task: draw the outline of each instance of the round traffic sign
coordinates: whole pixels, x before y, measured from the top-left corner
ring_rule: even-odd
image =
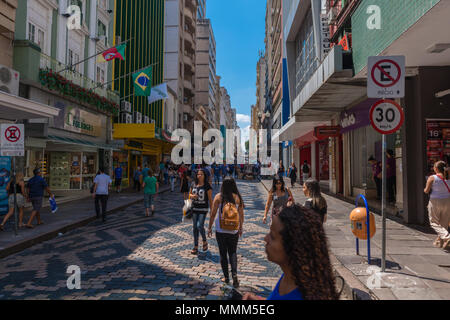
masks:
[[[6,140],[13,143],[19,141],[21,136],[21,132],[19,128],[15,126],[9,126],[5,131],[5,136]]]
[[[371,71],[371,76],[374,83],[380,87],[386,88],[394,86],[400,80],[402,76],[402,72],[400,66],[394,61],[389,59],[385,59],[378,62],[374,65]],[[377,78],[375,72],[378,70],[381,78]],[[389,68],[390,72],[386,71]]]
[[[392,134],[400,129],[404,122],[404,114],[403,110],[400,105],[395,102],[391,100],[380,100],[372,106],[369,114],[372,127],[377,131],[382,134]]]

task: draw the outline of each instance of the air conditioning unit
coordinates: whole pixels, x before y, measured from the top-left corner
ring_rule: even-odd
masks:
[[[142,122],[142,113],[140,112],[134,112],[133,117],[134,123],[139,124],[143,123]]]
[[[0,91],[6,92],[6,93],[18,96],[19,92],[20,73],[12,69],[2,65],[0,65]]]
[[[337,12],[338,14],[337,8],[334,8],[334,7],[330,9],[328,13],[328,24],[332,24],[336,22],[337,14],[338,16]]]
[[[131,124],[133,122],[133,118],[131,114],[127,113],[121,113],[120,116],[120,123],[125,124]]]
[[[122,101],[121,104],[121,106],[120,111],[123,112],[131,113],[132,111],[132,106],[130,102],[126,101]]]
[[[143,119],[143,123],[145,124],[149,124],[150,122],[150,118],[148,116],[144,116]]]

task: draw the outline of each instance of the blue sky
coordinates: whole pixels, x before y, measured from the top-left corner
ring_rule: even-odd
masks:
[[[226,87],[231,98],[232,107],[237,109],[238,114],[250,116],[251,112],[251,105],[256,104],[256,64],[258,60],[258,51],[264,49],[265,20],[265,14],[266,0],[206,0],[206,6],[207,12],[206,17],[211,20],[216,42],[216,51],[217,59],[216,72],[221,78],[221,86]],[[250,123],[246,121],[238,121],[240,127],[244,128],[248,127]],[[245,118],[241,116],[237,120]]]

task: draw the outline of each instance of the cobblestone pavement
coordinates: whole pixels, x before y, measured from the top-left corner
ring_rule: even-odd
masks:
[[[178,193],[166,193],[158,197],[156,202],[157,210],[153,218],[145,218],[142,203],[130,207],[109,217],[105,224],[98,221],[41,244],[35,246],[0,261],[0,299],[210,299],[224,299],[221,268],[220,268],[218,247],[215,239],[209,239],[209,251],[195,256],[189,254],[193,246],[192,225],[181,221],[182,196]],[[244,232],[244,238],[240,240],[238,250],[238,264],[241,289],[254,291],[264,296],[268,296],[281,274],[279,267],[267,261],[264,249],[264,237],[268,230],[267,226],[262,224],[261,219],[266,193],[262,185],[255,182],[240,182],[239,187],[246,204]],[[78,265],[81,270],[81,290],[71,290],[67,289],[67,280],[70,275],[65,272],[70,265]]]

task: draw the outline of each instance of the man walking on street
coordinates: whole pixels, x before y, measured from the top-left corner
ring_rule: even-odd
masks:
[[[29,180],[27,184],[28,194],[28,201],[31,201],[33,208],[30,218],[26,227],[29,228],[33,228],[32,221],[36,215],[37,221],[37,225],[41,225],[43,223],[40,217],[40,212],[42,205],[44,193],[44,189],[49,194],[52,199],[54,196],[51,192],[46,182],[41,175],[41,170],[38,168],[33,171],[34,177]]]
[[[154,177],[152,172],[150,171],[148,176],[144,179],[143,183],[144,191],[144,204],[146,212],[146,217],[150,217],[150,208],[151,210],[151,216],[155,215],[154,214],[155,209],[154,204],[154,198],[157,194],[159,190],[159,184],[156,178],[157,177]]]
[[[102,221],[105,222],[106,220],[106,212],[107,204],[109,193],[109,188],[112,182],[111,178],[106,174],[102,168],[100,170],[100,174],[95,177],[94,184],[94,189],[93,196],[95,200],[95,204],[96,214],[97,218],[100,218],[100,204],[101,202],[102,216]]]
[[[119,193],[121,192],[121,185],[123,170],[120,165],[119,163],[118,165],[114,171],[115,184],[116,192]]]
[[[309,166],[307,161],[305,160],[303,165],[302,168],[302,175],[303,181],[302,180],[303,185],[309,178],[310,174],[310,166]]]

